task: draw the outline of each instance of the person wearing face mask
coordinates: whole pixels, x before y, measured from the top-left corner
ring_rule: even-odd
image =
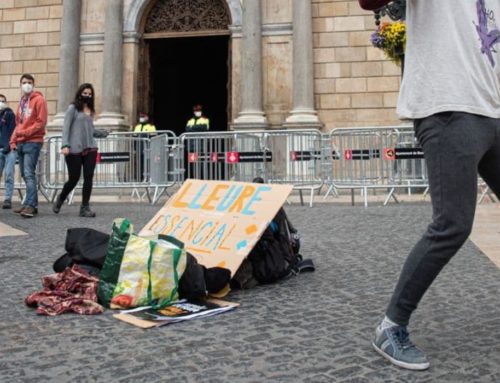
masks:
[[[20,79],[22,94],[16,113],[16,127],[10,139],[10,146],[12,150],[16,150],[19,163],[20,171],[26,185],[26,195],[22,206],[14,211],[25,218],[30,218],[35,216],[38,212],[38,197],[36,173],[36,169],[45,134],[45,129],[48,117],[47,104],[41,92],[34,90],[35,81],[33,76],[29,74],[23,74]]]
[[[193,117],[187,122],[186,129],[187,132],[200,132],[209,131],[209,119],[203,115],[202,106],[198,104],[193,107]]]
[[[135,126],[134,131],[134,133],[143,132],[148,133],[152,133],[156,132],[156,128],[155,125],[149,122],[149,117],[147,113],[140,112],[139,117],[139,123]]]
[[[10,209],[12,205],[11,202],[14,186],[14,173],[16,157],[15,151],[10,150],[9,142],[16,125],[14,112],[7,105],[7,97],[0,93],[0,179],[5,168],[5,188],[4,201],[2,207],[4,209]]]
[[[61,153],[65,156],[65,161],[67,166],[69,179],[64,185],[60,195],[56,198],[52,209],[54,213],[58,214],[65,200],[75,187],[80,179],[82,170],[84,179],[82,194],[82,201],[79,213],[80,217],[95,217],[95,213],[90,208],[89,203],[91,195],[93,178],[97,159],[97,145],[94,137],[101,138],[107,137],[108,132],[104,130],[99,130],[95,129],[93,119],[95,114],[94,103],[94,89],[92,84],[85,83],[80,85],[76,93],[73,103],[69,105],[64,118]]]
[[[144,171],[145,155],[144,151],[146,147],[145,142],[148,138],[156,133],[156,128],[154,124],[150,123],[148,114],[143,112],[139,113],[139,122],[134,129],[134,133],[143,133],[139,135],[134,134],[134,136],[139,138],[134,140],[134,148],[136,161],[135,166],[132,172],[133,176],[136,181],[141,182],[145,179],[146,175]]]
[[[198,104],[193,107],[193,117],[188,120],[186,127],[186,132],[191,133],[209,132],[209,119],[203,115],[202,106]],[[187,142],[189,142],[185,156],[187,162],[186,171],[187,172],[186,176],[193,178],[204,179],[206,173],[203,168],[201,168],[194,166],[189,168],[187,167],[191,165],[187,159],[190,154],[188,153],[194,153],[202,150],[201,144],[201,140],[196,138],[192,138]]]

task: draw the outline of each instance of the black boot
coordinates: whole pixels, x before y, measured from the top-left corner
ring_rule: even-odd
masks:
[[[94,217],[97,215],[90,209],[89,205],[83,205],[80,207],[80,211],[79,216],[82,217]]]
[[[52,209],[55,214],[57,214],[59,213],[62,206],[64,202],[65,201],[61,200],[60,196],[58,196],[53,204]]]

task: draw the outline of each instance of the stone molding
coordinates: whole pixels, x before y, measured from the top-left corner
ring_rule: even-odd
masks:
[[[144,15],[145,10],[152,0],[132,0],[128,10],[124,16],[124,25],[123,27],[125,32],[135,32],[139,30],[140,21]],[[241,26],[242,22],[242,6],[240,0],[226,0],[231,16],[232,26]]]

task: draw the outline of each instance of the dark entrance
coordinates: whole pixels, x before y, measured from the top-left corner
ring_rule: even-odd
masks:
[[[184,133],[186,123],[192,115],[192,106],[196,104],[202,104],[204,113],[210,120],[210,131],[224,131],[228,129],[229,71],[229,36],[208,36],[204,37],[190,37],[155,39],[147,40],[149,55],[149,109],[158,130],[170,130],[179,135]]]

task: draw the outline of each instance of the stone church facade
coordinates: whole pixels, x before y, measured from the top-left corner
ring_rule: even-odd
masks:
[[[12,108],[20,97],[19,76],[26,72],[35,75],[36,86],[47,98],[52,131],[60,129],[64,112],[70,102],[79,83],[92,82],[96,88],[97,124],[114,129],[127,130],[136,122],[138,111],[148,112],[158,128],[181,133],[194,104],[202,104],[214,130],[260,128],[296,128],[319,127],[325,131],[338,127],[399,124],[395,108],[400,79],[400,68],[385,59],[381,52],[370,46],[369,37],[375,26],[372,14],[360,9],[357,1],[316,0],[1,0],[0,5],[0,93],[6,94]]]

